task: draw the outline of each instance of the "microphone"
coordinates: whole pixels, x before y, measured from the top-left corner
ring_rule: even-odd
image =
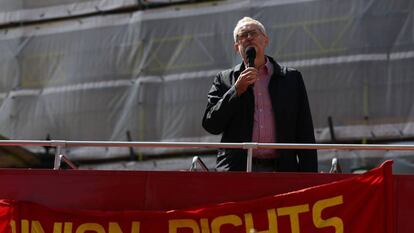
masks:
[[[255,66],[254,61],[256,57],[256,52],[255,48],[251,46],[252,47],[247,47],[245,51],[245,52],[247,59],[248,62],[247,67],[253,67]]]

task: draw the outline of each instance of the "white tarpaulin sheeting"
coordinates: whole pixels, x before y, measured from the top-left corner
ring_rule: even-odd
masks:
[[[241,62],[233,48],[232,32],[237,20],[246,15],[256,18],[264,23],[271,40],[267,53],[281,63],[297,68],[302,72],[307,87],[316,130],[317,140],[321,142],[330,140],[327,117],[332,116],[337,139],[401,138],[414,136],[414,108],[412,102],[414,98],[414,81],[413,0],[381,0],[369,1],[361,0],[263,1],[225,2],[144,11],[128,14],[104,15],[0,30],[0,133],[12,139],[45,139],[49,134],[51,139],[74,140],[126,140],[128,130],[133,140],[146,141],[218,141],[218,137],[210,135],[201,128],[201,121],[213,77],[219,71]],[[119,149],[107,150],[91,149],[91,154],[105,154],[109,156],[129,152]],[[154,153],[160,151],[147,149],[142,152]]]
[[[95,13],[103,13],[106,11],[138,6],[138,0],[58,0],[60,1],[52,0],[0,0],[0,25],[4,24],[26,22],[44,20],[56,19],[64,17],[70,17]]]

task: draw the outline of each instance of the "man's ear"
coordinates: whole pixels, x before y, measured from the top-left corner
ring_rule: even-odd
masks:
[[[236,53],[239,53],[239,47],[238,43],[235,42],[234,45],[234,47],[233,47]]]
[[[269,43],[269,38],[266,34],[264,38],[265,39],[264,41],[265,43],[266,48],[267,47]]]

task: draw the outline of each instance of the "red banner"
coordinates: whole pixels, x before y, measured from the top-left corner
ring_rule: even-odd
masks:
[[[227,203],[184,210],[158,211],[91,211],[59,209],[53,209],[33,203],[9,200],[1,200],[0,205],[0,232],[13,233],[136,233],[250,233],[253,228],[258,233],[298,233],[302,232],[313,233],[393,233],[392,196],[392,181],[391,162],[386,162],[380,167],[372,170],[364,174],[340,181],[283,194],[248,201]],[[273,183],[277,186],[277,180]]]

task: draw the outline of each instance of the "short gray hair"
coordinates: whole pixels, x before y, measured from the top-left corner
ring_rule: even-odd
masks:
[[[258,26],[260,31],[265,34],[266,34],[266,32],[265,28],[262,23],[257,20],[254,19],[250,17],[243,17],[243,18],[239,20],[234,29],[233,34],[234,38],[234,42],[237,42],[237,34],[240,28],[245,25],[248,24],[254,24]]]

